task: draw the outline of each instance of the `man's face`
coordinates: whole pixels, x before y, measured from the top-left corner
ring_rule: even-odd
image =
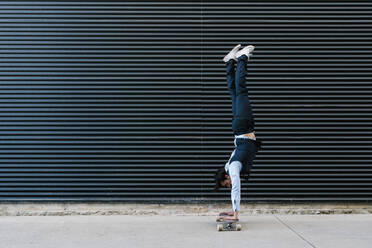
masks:
[[[225,180],[220,182],[220,185],[223,187],[231,188],[231,180],[229,176],[227,174],[225,177]]]

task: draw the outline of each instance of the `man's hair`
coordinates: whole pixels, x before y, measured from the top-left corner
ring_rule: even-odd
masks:
[[[219,190],[220,186],[220,182],[224,181],[226,179],[225,176],[226,174],[227,176],[226,170],[225,172],[225,168],[224,166],[219,168],[218,168],[215,175],[215,186],[213,191],[215,191]]]

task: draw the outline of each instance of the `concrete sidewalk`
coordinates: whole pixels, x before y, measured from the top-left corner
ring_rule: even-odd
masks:
[[[273,248],[305,248],[309,247],[326,248],[366,248],[372,246],[372,214],[361,214],[357,215],[245,215],[239,216],[244,230],[237,232],[216,232],[215,216],[158,216],[154,215],[140,216],[119,215],[105,216],[0,216],[0,232],[1,248],[24,248],[33,247],[42,248],[46,247],[61,248],[103,247],[108,248],[128,247],[139,248],[147,247],[156,248],[168,247],[173,248],[181,247],[190,248],[211,248],[232,246],[236,247]]]

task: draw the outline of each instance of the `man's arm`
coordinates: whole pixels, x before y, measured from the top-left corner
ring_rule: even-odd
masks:
[[[242,166],[240,162],[239,161],[235,161],[230,164],[229,169],[229,173],[231,180],[231,186],[232,184],[231,191],[231,195],[232,205],[234,213],[234,219],[238,219],[238,214],[240,210],[240,200],[241,190],[240,171]]]

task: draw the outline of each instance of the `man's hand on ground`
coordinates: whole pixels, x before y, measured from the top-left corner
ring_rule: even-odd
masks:
[[[224,220],[233,220],[237,221],[239,219],[234,217],[234,216],[222,216],[220,217]]]

